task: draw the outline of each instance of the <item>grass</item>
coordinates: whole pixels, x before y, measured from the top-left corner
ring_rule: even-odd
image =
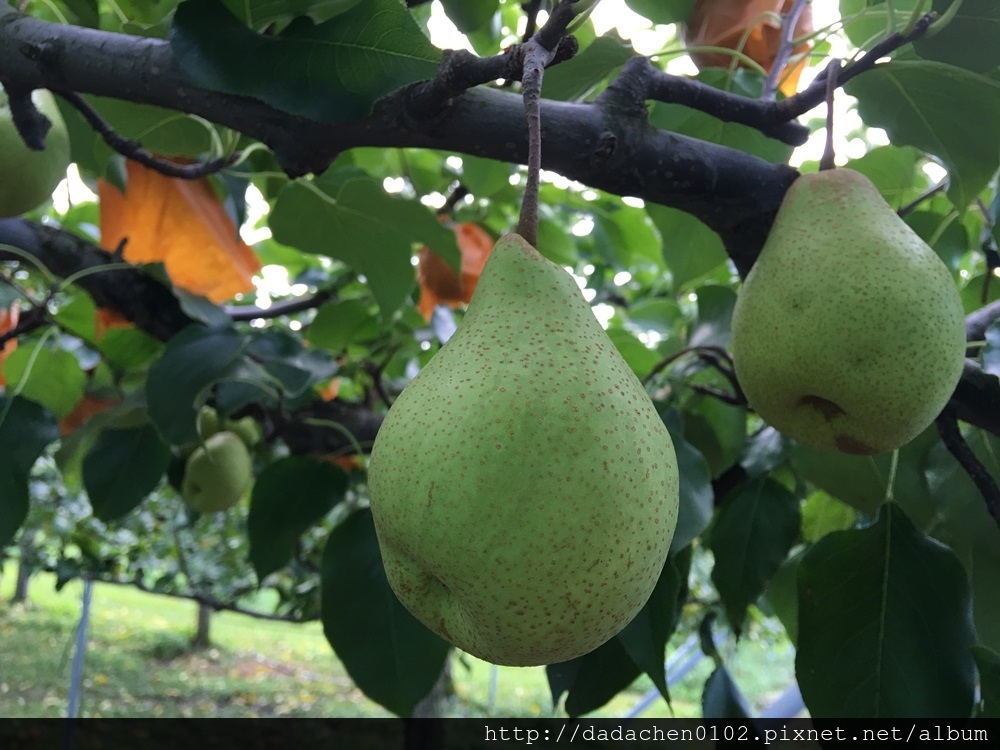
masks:
[[[192,650],[189,644],[196,620],[196,604],[115,585],[94,585],[80,714],[89,717],[371,717],[390,715],[356,688],[327,644],[318,622],[302,625],[258,620],[232,613],[217,613],[212,620],[212,649]],[[72,582],[56,593],[52,575],[40,574],[32,579],[29,605],[8,605],[13,585],[13,568],[0,578],[0,718],[66,716],[75,630],[80,613],[83,582]],[[544,668],[500,668],[491,692],[493,670],[490,664],[462,655],[452,665],[456,695],[447,708],[450,716],[534,717],[552,715],[551,699]],[[745,642],[726,660],[731,672],[757,710],[775,698],[791,679],[792,650]],[[712,666],[707,659],[671,690],[673,710],[660,698],[642,716],[646,717],[699,716],[701,688]],[[653,684],[643,676],[593,716],[625,716]]]

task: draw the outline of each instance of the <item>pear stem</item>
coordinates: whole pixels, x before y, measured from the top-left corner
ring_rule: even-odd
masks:
[[[838,79],[841,68],[841,62],[838,58],[831,61],[826,71],[826,90],[825,94],[827,110],[826,121],[826,139],[824,151],[819,164],[820,171],[831,170],[835,168],[835,154],[833,142],[834,116],[834,102]]]
[[[528,130],[527,180],[521,208],[517,231],[530,245],[537,248],[538,218],[541,160],[541,128],[540,101],[544,67],[553,54],[532,38],[524,46],[522,85],[524,104]]]

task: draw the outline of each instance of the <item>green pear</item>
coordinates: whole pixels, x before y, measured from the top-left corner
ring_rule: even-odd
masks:
[[[52,93],[44,89],[35,90],[32,94],[33,103],[53,124],[46,135],[45,148],[40,151],[34,151],[25,144],[14,124],[6,93],[0,88],[0,217],[18,216],[32,210],[50,199],[54,190],[65,175],[70,162],[70,148],[67,128]]]
[[[251,457],[244,442],[235,433],[224,431],[213,434],[187,458],[182,486],[182,496],[189,506],[201,513],[212,513],[227,510],[236,504],[247,490],[253,476]]]
[[[963,306],[952,275],[936,253],[896,214],[866,177],[848,168],[803,175],[790,187],[759,257],[743,284],[733,313],[731,347],[737,377],[751,406],[763,420],[791,438],[813,447],[855,454],[875,454],[895,449],[916,437],[939,415],[955,389],[963,369],[966,344]]]
[[[227,420],[223,423],[225,429],[234,433],[242,440],[247,447],[252,449],[260,443],[263,438],[263,431],[258,421],[249,415],[238,420]]]
[[[678,515],[678,475],[672,441],[646,391],[605,334],[570,274],[546,259],[518,234],[502,236],[490,255],[461,327],[395,401],[378,433],[369,465],[370,502],[387,577],[398,598],[422,623],[465,652],[496,664],[522,666],[561,662],[588,653],[622,631],[648,600],[666,559]]]
[[[200,440],[205,440],[221,430],[221,425],[219,416],[216,410],[212,406],[204,405],[199,411],[197,417],[197,429]]]

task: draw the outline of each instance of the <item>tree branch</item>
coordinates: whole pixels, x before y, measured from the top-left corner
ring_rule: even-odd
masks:
[[[958,423],[958,419],[952,407],[947,407],[935,421],[941,440],[970,477],[985,500],[988,512],[1000,527],[1000,491],[996,479],[992,476],[973,451],[962,435]]]
[[[319,123],[278,111],[255,99],[224,94],[192,86],[182,74],[167,41],[54,24],[19,15],[12,7],[0,4],[0,77],[24,88],[48,88],[61,94],[88,94],[153,105],[193,114],[257,139],[273,150],[281,167],[292,177],[323,172],[342,151],[361,146],[429,148],[522,164],[527,160],[527,132],[520,95],[478,85],[519,71],[506,69],[516,54],[481,59],[464,52],[447,53],[439,75],[432,81],[416,84],[384,98],[365,120],[339,124]],[[651,128],[642,113],[622,112],[594,103],[541,101],[542,129],[555,135],[545,146],[542,167],[611,194],[633,196],[691,213],[719,234],[742,275],[749,271],[787,188],[799,173],[785,165],[775,165],[742,152]]]

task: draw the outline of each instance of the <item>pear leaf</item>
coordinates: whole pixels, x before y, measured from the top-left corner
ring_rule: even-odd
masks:
[[[449,649],[447,643],[422,625],[406,610],[393,593],[386,578],[370,510],[362,509],[351,514],[330,533],[323,555],[321,578],[321,614],[325,636],[355,683],[366,695],[399,716],[409,716],[418,702],[429,693],[441,674]]]
[[[798,565],[798,626],[796,674],[805,704],[814,718],[839,717],[876,718],[969,716],[973,708],[975,669],[970,649],[975,642],[969,582],[964,568],[951,550],[917,530],[896,503],[883,505],[876,523],[868,528],[830,533],[810,548]]]
[[[290,456],[271,463],[256,479],[251,496],[250,512],[247,521],[247,531],[250,547],[249,558],[260,581],[290,561],[301,536],[324,517],[343,498],[347,488],[347,477],[343,470],[331,464],[300,456]]]
[[[947,194],[956,208],[963,212],[986,186],[1000,165],[1000,81],[943,63],[930,61],[894,61],[878,65],[847,83],[845,91],[858,99],[860,115],[868,125],[884,128],[895,145],[909,145],[939,157],[949,171],[950,183]],[[955,118],[955,111],[961,112],[963,117]]]
[[[29,505],[28,477],[34,464],[48,445],[59,437],[58,427],[54,417],[48,410],[38,404],[23,398],[0,395],[0,550],[10,542],[27,516]]]
[[[218,0],[180,3],[175,13],[170,35],[170,46],[184,75],[197,86],[234,95],[255,98],[283,111],[322,122],[344,122],[368,116],[376,100],[412,82],[433,78],[442,53],[428,40],[399,0],[367,0],[317,25],[308,15],[296,18],[274,37],[260,35],[247,28]]]

